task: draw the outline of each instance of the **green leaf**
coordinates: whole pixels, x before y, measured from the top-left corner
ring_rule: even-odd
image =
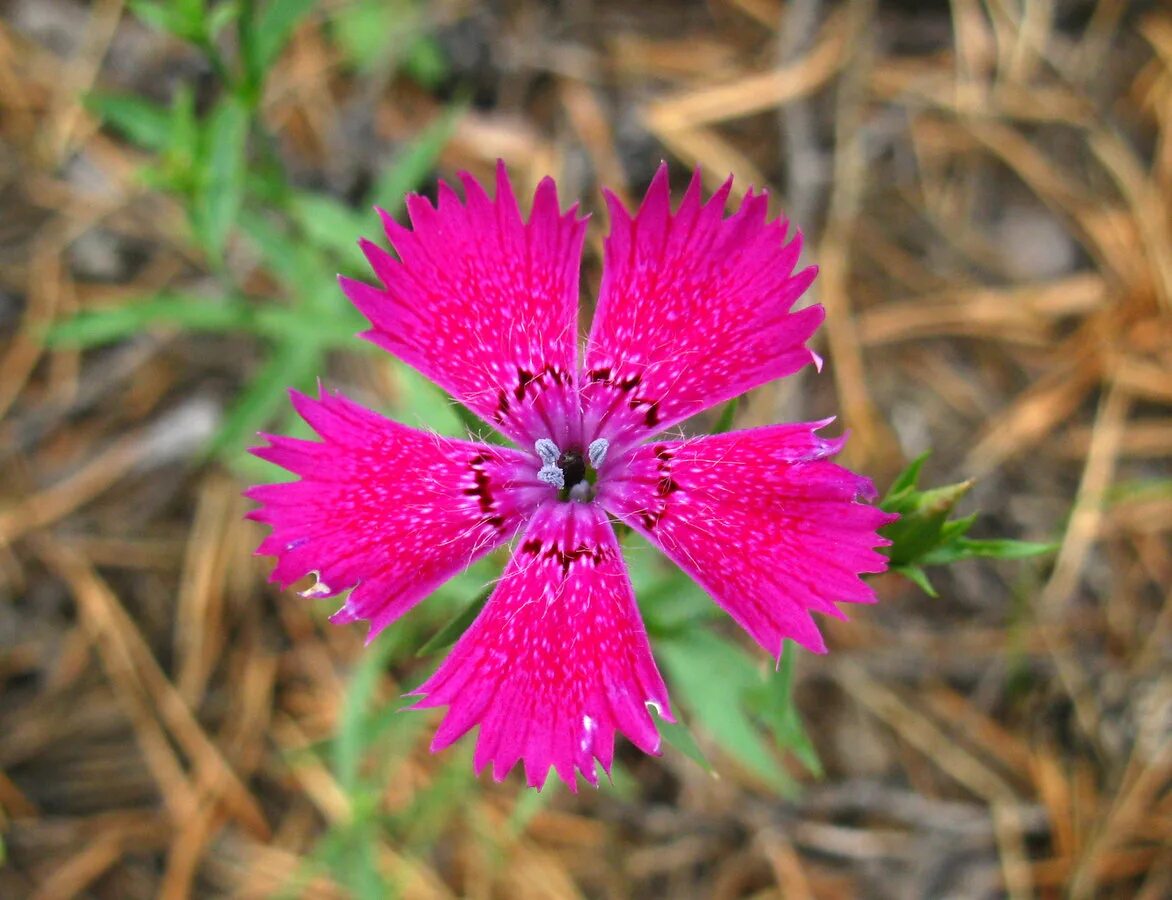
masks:
[[[149,26],[168,32],[188,41],[197,41],[204,33],[205,0],[130,0],[129,6],[133,14]]]
[[[523,791],[516,795],[513,808],[506,822],[506,833],[510,841],[516,839],[525,831],[535,815],[545,808],[556,793],[556,782],[540,792],[532,790]]]
[[[401,639],[393,629],[384,633],[359,658],[359,662],[350,679],[340,713],[333,751],[333,768],[340,786],[349,796],[354,797],[359,786],[360,767],[368,746],[365,736],[366,713],[379,682],[394,655],[401,649]]]
[[[463,436],[484,442],[499,445],[510,446],[510,442],[500,433],[486,423],[467,407],[453,398],[449,397],[448,404],[455,415],[459,420],[465,432]]]
[[[669,637],[677,633],[695,627],[698,623],[720,616],[720,611],[705,592],[701,589],[673,563],[636,532],[632,531],[624,537],[624,555],[648,633],[653,637]]]
[[[177,89],[172,103],[169,120],[169,134],[164,156],[164,165],[172,182],[188,191],[193,189],[197,178],[196,161],[200,152],[199,143],[200,139],[199,124],[196,117],[194,92],[189,86],[183,83]]]
[[[885,500],[915,489],[923,466],[930,455],[929,451],[925,452],[910,463],[894,481],[889,489]]]
[[[880,534],[892,542],[884,551],[891,560],[891,569],[912,581],[931,597],[938,596],[922,567],[926,565],[943,565],[974,557],[1021,559],[1054,551],[1054,544],[1005,540],[975,540],[965,537],[977,520],[977,513],[951,520],[948,518],[957,504],[971,489],[972,481],[966,481],[929,490],[921,490],[916,486],[927,453],[912,462],[895,481],[880,504],[884,510],[898,514],[900,519],[882,528]]]
[[[938,598],[939,594],[932,585],[923,569],[916,565],[898,564],[891,566],[891,571],[895,572],[909,579],[929,596],[934,598]]]
[[[707,772],[715,777],[720,777],[697,743],[694,736],[687,726],[682,721],[670,722],[662,718],[656,709],[656,716],[659,733],[664,741],[686,757],[694,762]]]
[[[157,30],[180,34],[181,22],[175,14],[175,10],[159,0],[130,0],[129,7],[132,13],[145,24]]]
[[[1052,542],[1031,542],[1008,539],[987,539],[981,540],[960,538],[950,544],[943,546],[923,556],[923,563],[927,565],[942,565],[969,558],[989,558],[1015,560],[1055,553],[1060,545]]]
[[[394,406],[397,413],[396,418],[406,424],[448,437],[465,438],[468,432],[465,421],[457,409],[461,407],[446,392],[405,364],[394,363],[395,384],[398,389]],[[478,422],[477,432],[483,431],[488,427]]]
[[[783,651],[775,671],[767,675],[763,683],[747,692],[746,697],[749,706],[771,730],[778,744],[791,752],[813,775],[822,776],[823,768],[799,714],[793,696],[798,646],[787,639],[783,644]]]
[[[397,215],[402,211],[406,195],[418,189],[433,171],[439,155],[450,138],[456,124],[465,111],[465,105],[457,104],[426,126],[413,140],[382,172],[371,191],[370,204],[380,204],[390,215]]]
[[[221,30],[235,20],[241,14],[240,6],[235,2],[221,2],[212,9],[205,22],[205,30],[209,41],[214,41]]]
[[[256,28],[251,31],[252,38],[244,50],[256,72],[261,73],[267,70],[283,49],[301,19],[313,9],[317,0],[270,0],[257,18]]]
[[[404,3],[390,0],[361,0],[338,7],[332,18],[332,31],[334,39],[341,49],[346,59],[359,68],[370,68],[381,65],[385,66],[393,64],[392,51],[397,43],[402,46],[402,37],[408,25],[407,18],[411,13]]]
[[[409,77],[425,88],[435,89],[449,73],[449,63],[439,43],[428,35],[422,34],[410,46],[403,64],[403,69]]]
[[[971,480],[926,491],[913,490],[900,494],[895,501],[882,504],[885,510],[898,513],[900,518],[882,529],[882,535],[892,542],[885,550],[893,564],[915,563],[942,543],[942,534],[947,518],[959,500],[968,493],[972,486]]]
[[[330,253],[352,271],[361,271],[366,269],[365,259],[358,245],[358,238],[372,232],[377,225],[370,214],[360,214],[333,198],[319,193],[301,191],[293,195],[290,210],[294,220],[310,242],[319,248]]]
[[[244,450],[245,440],[251,437],[275,416],[287,402],[287,389],[293,387],[308,391],[322,368],[322,357],[318,344],[303,346],[296,342],[288,342],[277,347],[229,410],[220,429],[209,444],[206,454],[231,458]]]
[[[209,298],[182,294],[162,294],[148,299],[128,301],[122,305],[101,310],[85,311],[49,327],[43,337],[50,346],[94,347],[115,342],[154,328],[171,327],[194,331],[230,333],[255,329],[256,323],[246,298],[234,298],[218,301]]]
[[[726,403],[722,409],[719,418],[714,427],[712,433],[717,434],[721,434],[726,433],[732,429],[739,406],[740,402],[740,398],[734,398]]]
[[[489,587],[477,596],[463,609],[452,618],[435,634],[422,645],[416,652],[417,657],[426,656],[454,644],[473,622],[487,603],[493,589]]]
[[[707,631],[692,629],[658,641],[657,652],[671,677],[672,688],[680,703],[691,711],[693,721],[708,734],[725,752],[779,790],[792,790],[791,781],[769,749],[744,706],[744,694],[761,684],[760,673],[740,647]]]
[[[450,748],[445,754],[445,761],[426,786],[421,787],[413,793],[411,802],[405,809],[384,817],[385,825],[398,839],[396,843],[417,850],[425,850],[433,846],[439,836],[459,814],[476,782],[471,756],[472,746],[466,742],[458,748]]]
[[[215,262],[221,261],[227,237],[241,207],[246,165],[245,153],[249,126],[249,115],[245,106],[234,97],[224,97],[214,110],[204,133],[198,188],[191,210],[193,228],[203,248]]]
[[[84,97],[84,105],[107,124],[141,147],[152,150],[161,151],[167,146],[171,129],[171,114],[169,110],[159,105],[136,96],[99,92],[92,92]]]
[[[253,208],[246,208],[241,210],[237,223],[248,245],[260,254],[270,275],[291,289],[299,285],[303,273],[302,248],[292,236],[289,229],[282,227],[276,217]]]

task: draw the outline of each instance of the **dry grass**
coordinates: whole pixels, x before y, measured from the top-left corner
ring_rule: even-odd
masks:
[[[827,317],[828,375],[762,389],[747,409],[750,421],[839,411],[853,434],[850,462],[885,479],[908,457],[932,447],[934,478],[980,477],[976,494],[991,533],[1063,541],[1053,568],[967,564],[941,577],[942,599],[931,603],[892,578],[882,581],[884,603],[828,630],[835,653],[803,664],[800,697],[829,774],[786,802],[731,767],[715,781],[678,756],[633,764],[630,791],[556,797],[511,833],[515,784],[474,791],[426,846],[382,844],[378,859],[410,896],[933,897],[1165,897],[1172,893],[1172,471],[1172,13],[1158,3],[955,0],[947,7],[867,2],[594,3],[560,15],[534,0],[505,15],[449,3],[436,12],[441,29],[464,28],[493,49],[480,102],[460,121],[441,166],[483,172],[502,156],[526,184],[554,172],[567,196],[596,197],[599,183],[636,198],[661,154],[712,179],[768,186],[802,217]],[[135,77],[126,67],[180,53],[122,18],[120,1],[8,3],[0,29],[0,751],[2,897],[267,896],[282,889],[327,825],[351,817],[350,800],[310,746],[331,736],[360,635],[323,626],[318,610],[266,587],[237,481],[218,468],[189,464],[212,408],[248,373],[238,341],[151,335],[93,355],[43,348],[38,329],[81,308],[199,276],[175,208],[134,181],[137,153],[99,129],[77,100],[90,85]],[[300,30],[278,73],[265,113],[302,170],[335,179],[339,137],[360,117],[384,145],[408,137],[441,111],[439,100],[403,82],[353,83],[319,27]],[[381,799],[394,814],[443,774],[418,740]],[[601,217],[595,217],[587,279],[596,283]],[[342,896],[324,876],[304,896]],[[371,158],[360,145],[342,155],[360,170]],[[344,378],[382,379],[339,361]]]

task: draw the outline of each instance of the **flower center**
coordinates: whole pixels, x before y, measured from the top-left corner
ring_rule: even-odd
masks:
[[[587,502],[593,499],[599,469],[605,460],[609,444],[606,439],[600,438],[591,443],[584,454],[579,448],[570,448],[563,452],[551,439],[543,438],[535,442],[534,448],[542,464],[537,474],[538,479],[558,489],[559,501]]]

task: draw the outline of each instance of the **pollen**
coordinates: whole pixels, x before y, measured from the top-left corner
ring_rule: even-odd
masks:
[[[534,450],[542,463],[536,474],[539,480],[558,489],[560,501],[591,502],[594,498],[599,469],[605,459],[610,442],[603,438],[595,439],[589,446],[584,455],[581,449],[573,448],[562,451],[551,438],[541,438],[534,443]]]

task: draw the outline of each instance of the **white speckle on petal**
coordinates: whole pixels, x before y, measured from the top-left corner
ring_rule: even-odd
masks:
[[[595,723],[590,716],[584,714],[582,722],[584,729],[584,734],[580,743],[580,749],[585,752],[589,749],[592,740],[592,736],[595,729]]]

